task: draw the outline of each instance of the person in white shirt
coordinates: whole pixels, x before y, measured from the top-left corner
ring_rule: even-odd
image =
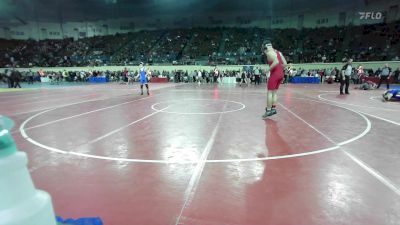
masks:
[[[12,80],[11,75],[11,71],[10,69],[6,69],[6,70],[5,74],[7,78],[8,88],[13,88],[14,86],[14,82]]]
[[[256,82],[254,83],[259,85],[260,84],[260,80],[261,76],[260,69],[257,67],[254,72],[255,81]]]
[[[68,77],[67,72],[65,69],[62,73],[62,76],[64,80],[67,80],[67,75]]]
[[[202,74],[201,70],[198,70],[198,75],[197,73],[198,78],[197,76],[198,82],[199,86],[201,83],[202,78]]]
[[[352,59],[349,59],[345,65],[343,67],[341,72],[341,76],[340,83],[341,83],[340,88],[340,95],[347,94],[349,94],[349,89],[350,77],[352,73]],[[343,93],[343,88],[345,85],[345,93]]]

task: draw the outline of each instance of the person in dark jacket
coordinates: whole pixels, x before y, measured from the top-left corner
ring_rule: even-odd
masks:
[[[398,83],[400,74],[400,67],[398,67],[397,70],[394,71],[394,83]]]
[[[17,87],[21,88],[20,83],[19,83],[21,80],[22,76],[20,72],[16,70],[13,70],[11,73],[11,78],[13,85],[14,88],[18,88]]]

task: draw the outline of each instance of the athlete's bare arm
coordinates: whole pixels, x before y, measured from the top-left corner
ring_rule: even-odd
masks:
[[[288,65],[286,60],[282,53],[280,53],[283,64],[283,67],[287,67]]]

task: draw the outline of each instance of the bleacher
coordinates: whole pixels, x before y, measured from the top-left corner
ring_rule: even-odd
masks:
[[[270,30],[259,28],[199,28],[145,31],[131,33],[85,38],[74,41],[73,39],[36,41],[32,40],[21,41],[11,40],[0,40],[0,67],[29,67],[40,66],[44,67],[67,66],[135,65],[141,61],[152,64],[191,63],[195,61],[207,61],[210,65],[219,64],[253,64],[260,61],[261,55],[260,47],[264,38],[271,38],[274,46],[282,52],[289,62],[299,63],[332,62],[340,61],[347,58],[353,58],[357,61],[398,60],[400,48],[400,22],[366,25],[343,28],[334,27],[297,30],[293,29],[278,29]]]

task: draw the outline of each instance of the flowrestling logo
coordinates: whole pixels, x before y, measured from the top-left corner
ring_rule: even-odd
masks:
[[[359,12],[360,18],[360,20],[378,20],[382,19],[383,15],[381,12]]]

